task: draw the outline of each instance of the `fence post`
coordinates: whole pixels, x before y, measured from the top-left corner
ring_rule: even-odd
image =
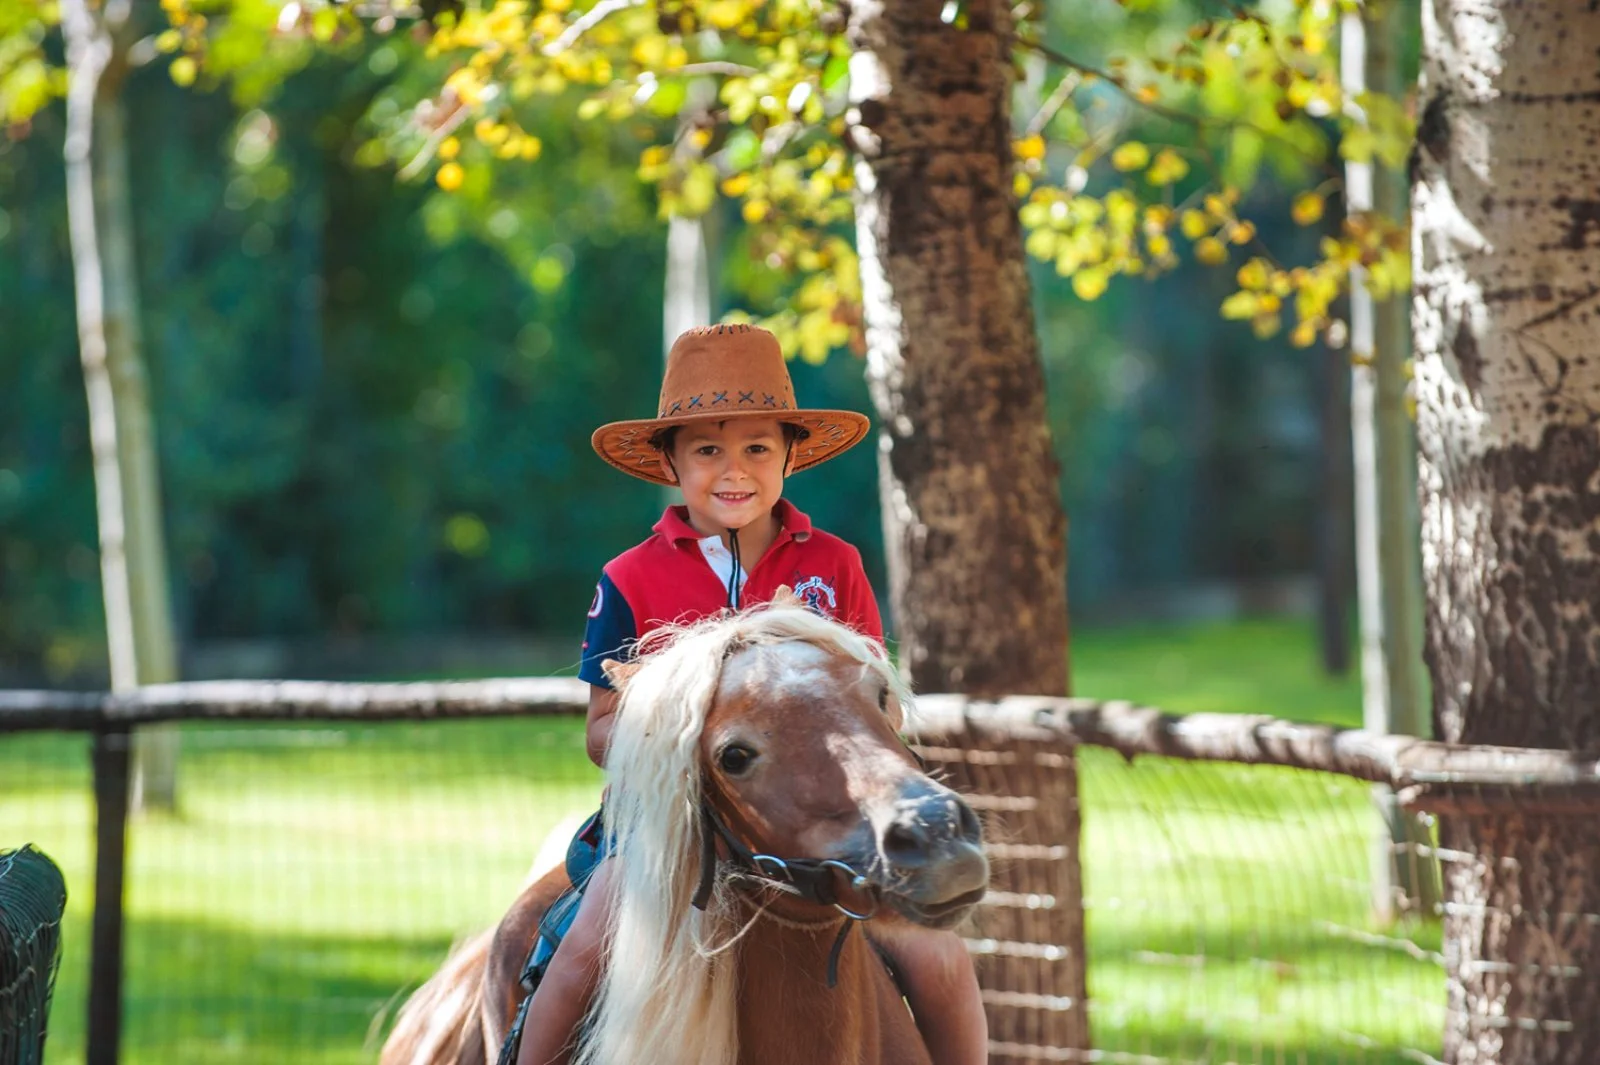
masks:
[[[109,726],[94,733],[93,768],[96,811],[96,857],[89,987],[86,1065],[118,1065],[122,1004],[122,966],[125,866],[129,792],[131,737],[127,726]]]

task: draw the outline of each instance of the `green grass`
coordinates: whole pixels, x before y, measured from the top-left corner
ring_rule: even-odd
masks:
[[[574,719],[330,728],[187,728],[179,816],[143,818],[131,828],[124,1061],[129,1065],[357,1063],[375,1061],[375,1021],[395,995],[428,975],[453,940],[499,917],[544,838],[559,819],[591,809],[599,788]],[[1438,968],[1328,930],[1411,935],[1437,950],[1436,931],[1374,929],[1365,906],[1366,790],[1357,783],[1281,770],[1143,762],[1133,770],[1102,750],[1082,757],[1092,1010],[1098,1047],[1193,1062],[1398,1063],[1398,1046],[1435,1047],[1443,987]],[[1356,681],[1320,678],[1308,627],[1290,621],[1248,621],[1235,624],[1077,633],[1074,649],[1075,686],[1082,695],[1128,698],[1176,711],[1248,711],[1351,724],[1360,717]],[[91,824],[86,742],[82,737],[0,735],[0,847],[34,841],[64,865],[71,890],[66,957],[53,1010],[49,1062],[82,1061]]]

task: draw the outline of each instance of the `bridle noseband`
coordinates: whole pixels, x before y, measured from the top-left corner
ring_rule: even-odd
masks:
[[[691,903],[699,910],[707,909],[715,884],[719,864],[726,864],[735,878],[756,880],[796,898],[834,909],[845,918],[830,952],[826,985],[831,989],[837,985],[837,966],[846,938],[856,923],[872,918],[878,910],[879,896],[865,876],[845,862],[834,859],[787,859],[756,852],[741,841],[729,828],[708,799],[701,799],[701,876]],[[866,896],[872,907],[865,913],[856,912],[839,900],[838,887],[841,874],[851,889]],[[727,848],[728,856],[724,861],[717,855],[717,839]]]

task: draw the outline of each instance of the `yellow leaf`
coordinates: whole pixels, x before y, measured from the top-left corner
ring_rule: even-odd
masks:
[[[1260,258],[1253,258],[1237,270],[1236,279],[1240,287],[1247,290],[1260,290],[1267,287],[1269,280],[1269,274],[1266,262]]]
[[[1324,209],[1324,201],[1322,196],[1315,192],[1305,192],[1296,197],[1292,205],[1291,214],[1294,221],[1300,225],[1310,225],[1318,221],[1323,217]]]
[[[1195,253],[1197,261],[1209,265],[1217,265],[1227,261],[1228,253],[1222,242],[1212,235],[1203,238],[1195,243]]]
[[[1013,147],[1016,157],[1025,160],[1038,160],[1043,159],[1046,153],[1046,144],[1042,135],[1035,134],[1015,141]]]
[[[1108,285],[1108,272],[1102,268],[1089,268],[1075,272],[1072,277],[1072,286],[1075,293],[1079,298],[1087,302],[1092,302],[1105,292]]]
[[[1241,220],[1231,227],[1228,235],[1233,244],[1242,245],[1249,243],[1254,237],[1256,232],[1254,224],[1247,220]]]
[[[1059,247],[1057,235],[1052,229],[1042,228],[1031,231],[1025,242],[1025,250],[1032,257],[1041,260],[1055,259]]]
[[[766,201],[757,199],[745,200],[741,208],[741,214],[745,222],[753,225],[761,222],[769,215],[769,206]]]
[[[727,30],[735,29],[744,19],[746,14],[745,5],[737,0],[714,0],[704,8],[707,22],[718,29]]]
[[[647,69],[656,69],[663,66],[668,52],[668,40],[659,34],[650,34],[636,42],[631,53],[632,60]]]
[[[1169,185],[1181,180],[1189,173],[1189,164],[1181,155],[1170,149],[1163,149],[1157,155],[1146,176],[1150,183],[1158,186]]]
[[[444,161],[454,160],[459,155],[460,143],[458,139],[452,136],[447,138],[439,144],[437,151],[438,158]]]
[[[1258,296],[1252,292],[1236,292],[1225,299],[1221,306],[1221,317],[1232,320],[1241,320],[1253,318],[1259,313]]]
[[[460,164],[455,162],[449,162],[440,167],[436,175],[436,183],[443,191],[452,192],[460,188],[464,180],[464,171]]]
[[[750,174],[741,172],[730,176],[721,183],[721,190],[724,195],[733,198],[741,197],[749,188],[751,184]]]
[[[479,141],[491,147],[495,147],[502,143],[508,138],[510,131],[508,127],[489,118],[481,118],[474,125],[474,134]],[[453,158],[452,155],[444,158]]]
[[[1183,235],[1190,240],[1197,240],[1207,233],[1211,226],[1211,221],[1204,212],[1192,209],[1187,209],[1180,215],[1180,224]]]
[[[1275,313],[1260,315],[1252,319],[1252,331],[1258,339],[1268,339],[1277,333],[1281,325],[1281,320],[1279,315]]]
[[[181,87],[191,86],[195,82],[197,75],[197,63],[191,56],[180,56],[171,63],[169,70],[170,77],[174,83]]]
[[[1304,320],[1298,323],[1290,335],[1290,343],[1297,348],[1305,348],[1311,346],[1317,338],[1317,324],[1315,320]]]
[[[1117,169],[1124,172],[1142,169],[1149,164],[1150,154],[1147,146],[1137,141],[1129,141],[1121,144],[1111,153],[1112,165]]]
[[[537,136],[525,135],[522,139],[520,153],[523,160],[530,161],[536,160],[542,153],[542,141]]]
[[[1033,181],[1027,174],[1019,172],[1013,176],[1013,193],[1019,198],[1024,198],[1029,194],[1033,186]]]

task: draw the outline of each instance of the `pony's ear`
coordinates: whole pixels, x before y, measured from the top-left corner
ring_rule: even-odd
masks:
[[[631,679],[642,667],[638,662],[622,662],[608,658],[602,661],[601,666],[603,672],[615,690],[619,691],[623,690]]]
[[[770,601],[771,606],[781,608],[802,608],[806,605],[793,591],[790,585],[782,584],[777,587]]]

